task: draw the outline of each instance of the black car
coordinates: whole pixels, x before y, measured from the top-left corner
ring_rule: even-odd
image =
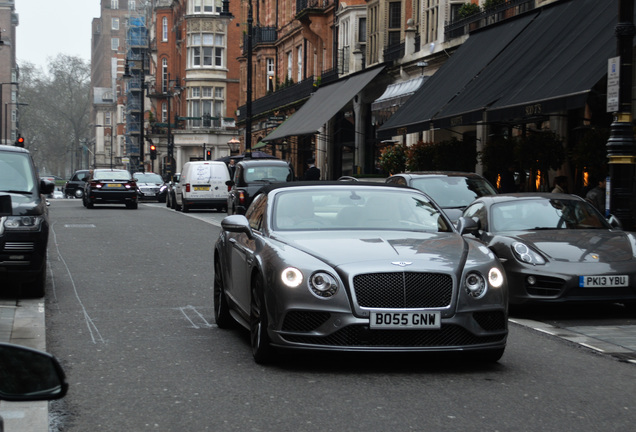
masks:
[[[73,175],[66,183],[63,188],[64,197],[69,198],[82,198],[84,191],[84,185],[90,174],[90,170],[77,170]]]
[[[386,179],[386,183],[408,186],[421,190],[431,197],[444,211],[455,224],[463,210],[478,197],[498,194],[497,190],[483,177],[475,173],[447,171],[428,171],[397,174]]]
[[[47,250],[49,230],[48,211],[43,195],[53,193],[54,183],[39,178],[29,151],[19,147],[0,145],[0,288],[8,288],[11,284],[6,282],[18,282],[24,294],[36,297],[44,297],[45,291]]]
[[[294,178],[294,173],[292,168],[286,161],[273,159],[244,159],[236,164],[233,178],[226,183],[230,189],[227,200],[227,211],[228,215],[237,214],[244,214],[255,195],[263,186],[275,183],[291,182]]]
[[[150,172],[137,172],[132,175],[136,181],[138,190],[139,200],[156,200],[159,202],[165,202],[165,194],[163,199],[159,196],[161,188],[164,183],[162,177],[158,174]]]
[[[86,182],[83,200],[84,207],[91,209],[96,204],[125,204],[128,209],[138,209],[138,195],[136,181],[128,171],[119,169],[94,169]]]

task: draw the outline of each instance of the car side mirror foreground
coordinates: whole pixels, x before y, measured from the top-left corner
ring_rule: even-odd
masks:
[[[480,221],[473,218],[463,217],[463,216],[458,219],[457,225],[457,229],[461,235],[468,234],[472,234],[477,236],[480,229]]]
[[[235,233],[242,233],[246,234],[249,239],[253,238],[252,230],[246,217],[242,215],[232,215],[224,218],[221,222],[222,230]]]
[[[46,195],[52,194],[55,188],[55,183],[51,182],[52,181],[42,179],[41,181],[40,179],[40,193]]]
[[[612,228],[621,230],[623,229],[622,224],[619,219],[614,216],[615,215],[611,215],[608,217],[608,221]]]
[[[4,343],[0,343],[0,400],[11,401],[41,401],[59,399],[66,395],[68,388],[64,372],[56,358],[48,353],[21,346]]]

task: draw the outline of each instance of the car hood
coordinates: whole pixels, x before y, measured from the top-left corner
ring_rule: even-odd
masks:
[[[322,231],[314,233],[287,233],[283,236],[279,236],[278,240],[313,256],[334,267],[361,265],[372,271],[395,270],[396,266],[407,267],[414,270],[423,266],[428,270],[450,271],[464,264],[468,248],[465,240],[458,233],[381,232],[326,232]]]
[[[520,233],[512,237],[524,242],[556,261],[577,262],[617,262],[634,260],[634,250],[632,245],[636,246],[633,234],[620,231],[595,229],[597,230],[551,230]]]
[[[17,194],[13,193],[7,193],[11,196],[12,204],[12,211],[14,216],[35,216],[44,214],[46,212],[45,201],[39,196],[33,197],[30,195]]]

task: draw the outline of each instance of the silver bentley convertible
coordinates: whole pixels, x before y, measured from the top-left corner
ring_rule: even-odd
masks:
[[[477,229],[473,219],[460,218],[456,228],[433,201],[421,191],[393,185],[341,182],[297,182],[265,187],[255,198],[245,215],[230,215],[222,221],[222,230],[214,251],[214,315],[219,328],[229,328],[238,323],[250,331],[253,357],[260,363],[270,361],[278,348],[389,352],[408,351],[464,351],[481,360],[498,361],[504,353],[508,331],[507,322],[508,293],[502,265],[490,250],[471,236],[463,237],[462,233]]]

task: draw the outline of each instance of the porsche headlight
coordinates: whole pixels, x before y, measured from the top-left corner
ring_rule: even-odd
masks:
[[[312,293],[317,296],[321,298],[328,298],[333,296],[337,291],[338,287],[336,279],[329,274],[325,272],[320,271],[315,273],[310,277],[309,282],[309,287]]]
[[[281,274],[281,279],[284,284],[289,287],[294,288],[299,286],[303,282],[303,277],[302,273],[298,268],[288,267],[283,270]]]
[[[526,244],[519,242],[515,242],[512,244],[512,248],[515,258],[522,262],[533,265],[541,265],[545,264],[544,258],[536,252],[529,248]]]
[[[464,283],[465,289],[467,294],[474,298],[478,299],[483,297],[487,290],[487,284],[485,279],[480,273],[474,272],[470,272],[465,278]]]

